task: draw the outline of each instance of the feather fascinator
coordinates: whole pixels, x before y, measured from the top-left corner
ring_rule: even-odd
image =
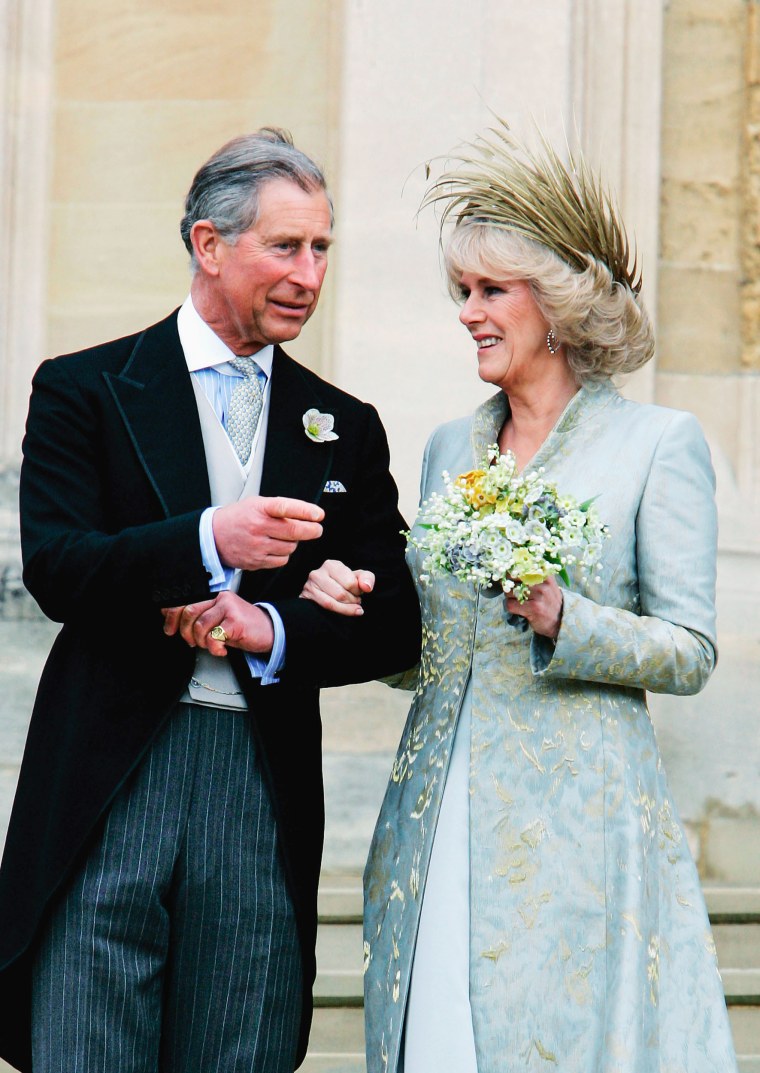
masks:
[[[465,146],[451,158],[459,165],[445,171],[429,188],[419,208],[442,202],[441,229],[450,217],[458,225],[469,220],[515,231],[547,247],[570,266],[580,271],[587,269],[590,257],[606,265],[615,281],[627,287],[637,296],[642,283],[635,250],[631,246],[611,195],[580,154],[570,154],[568,165],[564,163],[543,134],[539,134],[540,149],[535,153],[516,138],[505,121],[497,117],[498,125]],[[425,175],[431,175],[428,163]]]

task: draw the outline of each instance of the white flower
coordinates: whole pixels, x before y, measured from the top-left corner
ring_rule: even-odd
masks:
[[[314,408],[309,410],[304,414],[302,419],[305,432],[308,438],[314,442],[319,443],[337,440],[339,436],[333,431],[334,417],[330,414],[323,414]]]
[[[526,538],[526,531],[524,526],[516,519],[510,519],[507,523],[504,528],[505,533],[510,542],[516,544],[520,544],[524,542]]]
[[[609,536],[609,530],[599,519],[590,501],[580,505],[572,496],[560,496],[555,484],[545,479],[543,467],[520,476],[513,453],[500,454],[497,445],[489,445],[482,464],[453,480],[444,470],[444,493],[433,493],[425,503],[419,520],[424,531],[421,535],[407,534],[412,545],[426,553],[421,565],[426,577],[444,572],[479,585],[500,581],[505,592],[512,591],[521,601],[529,596],[530,585],[557,574],[566,585],[570,583],[567,567],[577,562],[582,575],[599,569],[602,541]],[[524,582],[516,586],[511,578],[517,577]]]

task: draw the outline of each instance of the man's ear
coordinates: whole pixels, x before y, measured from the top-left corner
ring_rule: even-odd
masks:
[[[219,273],[219,262],[220,244],[223,242],[213,223],[209,220],[204,219],[194,222],[190,232],[190,238],[194,249],[195,257],[200,269],[207,275],[216,277]]]

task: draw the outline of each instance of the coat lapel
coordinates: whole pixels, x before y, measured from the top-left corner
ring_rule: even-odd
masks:
[[[307,375],[300,365],[276,346],[272,372],[272,388],[260,493],[267,496],[279,495],[319,502],[331,464],[334,450],[332,442],[316,443],[307,437],[303,424],[303,413],[312,408],[323,409],[326,405],[319,393],[319,381]]]
[[[119,375],[103,373],[146,473],[157,494],[167,517],[206,507],[210,504],[209,478],[196,402],[178,334],[175,314],[139,335],[130,357]],[[305,434],[302,417],[309,408],[331,409],[339,429],[339,417],[335,406],[328,407],[319,391],[319,381],[276,346],[273,364],[271,396],[260,495],[281,496],[319,502],[332,464],[334,449],[332,442],[314,443]],[[283,571],[273,570],[244,574],[239,593],[249,599],[257,599]]]
[[[272,383],[266,443],[260,491],[262,496],[283,496],[319,503],[331,467],[334,451],[333,442],[315,443],[307,437],[303,424],[303,413],[312,408],[331,412],[336,419],[336,431],[340,431],[339,415],[334,405],[327,406],[320,392],[318,379],[312,376],[279,348],[275,347],[272,374]],[[250,600],[258,599],[292,563],[292,558],[287,567],[244,575],[239,593]]]
[[[165,320],[147,329],[139,336],[127,362],[119,376],[106,372],[104,376],[129,433],[141,462],[167,517],[203,508],[210,503],[208,474],[196,402],[177,330],[175,312]]]

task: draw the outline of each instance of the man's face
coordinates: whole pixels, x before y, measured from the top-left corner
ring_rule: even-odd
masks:
[[[296,338],[316,307],[327,266],[327,254],[331,239],[331,210],[324,191],[306,192],[290,180],[274,179],[260,189],[258,218],[253,226],[232,245],[219,238],[216,253],[218,273],[213,282],[213,305],[209,324],[236,353],[253,353],[270,343],[279,343]]]

